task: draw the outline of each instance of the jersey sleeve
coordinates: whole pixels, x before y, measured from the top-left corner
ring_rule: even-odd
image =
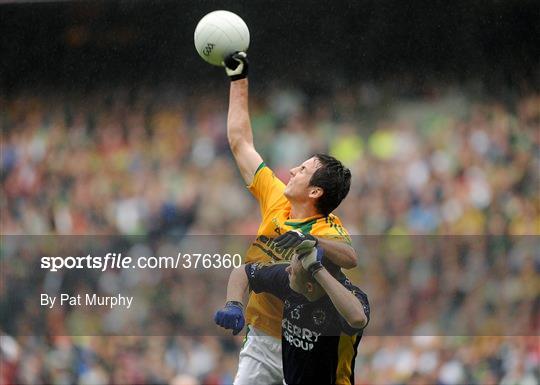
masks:
[[[289,292],[289,276],[286,270],[285,270],[288,265],[283,263],[268,265],[256,263],[245,264],[245,269],[248,279],[250,288],[256,293],[260,293],[263,292],[272,294],[283,300]]]
[[[369,322],[370,318],[370,308],[368,299],[366,294],[354,285],[348,284],[346,282],[345,286],[348,290],[352,292],[362,305],[364,310],[364,312],[367,318],[367,322],[364,328],[366,327]],[[341,322],[341,328],[343,332],[349,335],[353,335],[359,333],[363,328],[360,329],[354,328],[348,324],[348,322],[339,314],[340,324]]]
[[[256,172],[252,184],[247,186],[249,190],[254,196],[258,200],[263,218],[275,207],[282,204],[285,204],[287,201],[284,195],[285,184],[278,178],[274,174],[271,169],[266,166],[263,161]]]

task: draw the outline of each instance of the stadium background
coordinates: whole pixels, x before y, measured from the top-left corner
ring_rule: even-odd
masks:
[[[2,234],[245,234],[254,234],[258,223],[256,204],[243,187],[227,147],[225,132],[228,81],[221,70],[202,63],[191,43],[196,22],[211,9],[229,9],[244,17],[251,30],[251,111],[257,147],[279,176],[286,179],[287,169],[316,151],[328,151],[346,162],[354,172],[351,193],[338,212],[353,234],[459,235],[469,251],[431,250],[423,264],[415,253],[387,257],[386,272],[360,258],[359,276],[375,304],[372,312],[416,332],[366,336],[360,346],[356,368],[358,383],[538,384],[539,256],[532,251],[520,252],[514,237],[540,234],[539,172],[540,162],[540,5],[533,1],[419,1],[412,4],[386,1],[332,2],[182,2],[100,2],[25,3],[0,5],[1,66],[0,95],[2,192],[0,225]],[[50,322],[55,329],[36,337],[19,329],[36,315],[32,307],[17,302],[18,293],[33,289],[20,284],[31,274],[23,258],[4,266],[0,283],[1,382],[33,384],[168,383],[229,384],[235,372],[240,339],[202,335],[110,337],[59,337],[77,317],[67,314]],[[440,285],[449,289],[437,297],[454,309],[454,319],[490,314],[493,334],[422,337],[421,315],[411,316],[410,308]],[[184,312],[181,322],[198,322],[196,313],[210,313],[223,293],[192,277],[179,282],[170,274],[159,284],[175,293],[168,304]],[[481,294],[470,296],[461,278],[471,271],[482,271]],[[498,237],[511,245],[495,257],[481,235]],[[518,324],[523,336],[500,333],[509,322]],[[498,317],[498,305],[514,309],[511,321]],[[369,287],[386,289],[370,293]]]

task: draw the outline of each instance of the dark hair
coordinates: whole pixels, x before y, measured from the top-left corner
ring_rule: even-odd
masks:
[[[323,189],[323,195],[316,201],[315,205],[318,212],[326,216],[338,207],[341,202],[348,194],[350,187],[351,174],[350,170],[343,165],[339,160],[331,156],[323,154],[316,154],[315,156],[322,165],[313,174],[310,181],[310,186],[319,187]]]

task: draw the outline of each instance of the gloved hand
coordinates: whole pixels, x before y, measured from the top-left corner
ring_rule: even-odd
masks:
[[[224,65],[226,73],[229,77],[231,81],[242,79],[247,77],[248,73],[248,65],[247,54],[244,52],[235,52],[225,58],[222,64]]]
[[[298,258],[301,262],[304,269],[309,272],[312,276],[318,271],[323,268],[322,260],[324,253],[323,249],[319,247],[314,247],[309,251],[308,251],[303,254],[298,255]]]
[[[245,322],[243,311],[243,306],[240,302],[234,301],[228,301],[223,308],[216,312],[214,319],[215,323],[220,326],[226,329],[233,329],[233,335],[236,335],[243,329]]]
[[[316,246],[317,246],[318,242],[317,238],[309,234],[304,234],[299,230],[291,230],[279,236],[274,240],[276,247],[281,248],[291,248],[295,249],[296,253],[300,255],[305,253],[309,251]]]

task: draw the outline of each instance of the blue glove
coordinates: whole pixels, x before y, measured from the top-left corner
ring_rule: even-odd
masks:
[[[228,301],[225,305],[225,307],[216,312],[214,319],[215,323],[220,326],[226,329],[233,329],[233,335],[236,335],[243,329],[245,322],[243,311],[243,306],[240,302],[234,301]]]

